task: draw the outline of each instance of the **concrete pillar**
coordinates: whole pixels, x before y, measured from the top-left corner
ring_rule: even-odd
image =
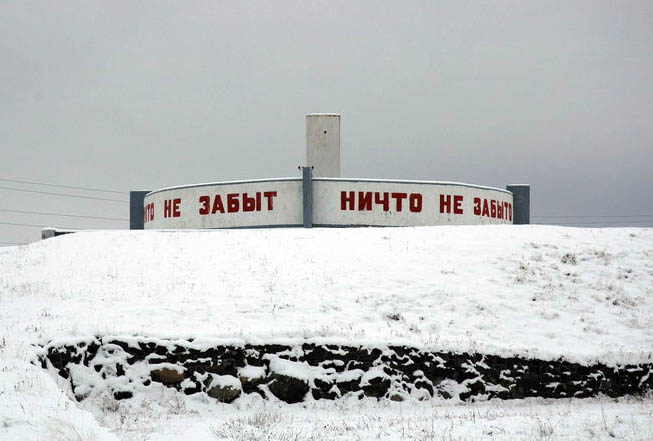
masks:
[[[41,231],[41,239],[43,240],[55,237],[56,235],[56,229],[52,228],[43,228]]]
[[[312,186],[312,167],[302,167],[303,175],[303,224],[304,228],[312,228],[313,224],[313,209]]]
[[[129,217],[130,221],[130,230],[140,230],[144,229],[144,196],[151,191],[130,191],[130,213]]]
[[[530,224],[530,184],[511,184],[506,187],[507,190],[513,193],[513,224],[517,225],[526,224]]]
[[[306,162],[308,167],[313,167],[313,175],[317,177],[340,177],[340,114],[310,114],[306,116]]]
[[[41,230],[42,241],[43,240],[56,237],[63,235],[76,233],[79,230],[66,230],[49,227],[46,227]]]

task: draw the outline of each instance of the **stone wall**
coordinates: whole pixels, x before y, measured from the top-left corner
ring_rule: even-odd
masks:
[[[157,384],[175,389],[186,394],[205,393],[219,401],[230,402],[242,394],[258,393],[265,398],[272,396],[289,403],[301,402],[309,396],[315,399],[336,399],[348,394],[401,401],[410,396],[420,399],[435,397],[477,400],[496,398],[507,399],[533,397],[557,398],[594,396],[600,393],[613,397],[631,394],[642,394],[653,389],[653,363],[612,367],[601,364],[587,366],[562,360],[552,361],[467,353],[429,352],[405,346],[392,346],[384,348],[313,344],[293,345],[200,345],[190,340],[166,340],[142,338],[124,338],[105,336],[69,344],[51,343],[41,347],[39,359],[41,366],[68,380],[75,397],[79,400],[107,391],[117,399],[126,399]]]

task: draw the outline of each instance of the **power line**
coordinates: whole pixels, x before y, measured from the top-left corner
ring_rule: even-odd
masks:
[[[0,181],[21,183],[53,187],[74,189],[91,191],[111,193],[122,194],[127,194],[127,192],[101,189],[85,187],[73,186],[46,183],[30,181],[21,180],[13,179],[0,178]]]
[[[597,219],[606,218],[626,218],[649,217],[653,217],[653,214],[639,214],[635,215],[583,215],[577,216],[573,215],[565,216],[567,215],[535,216],[531,216],[534,218],[593,218]]]
[[[47,192],[32,190],[20,189],[0,186],[0,189],[10,190],[22,192],[34,193],[50,195],[61,196],[65,197],[78,198],[98,200],[115,202],[128,203],[128,201],[122,200],[95,197],[78,195],[71,195],[59,193]]]
[[[20,223],[4,222],[0,222],[0,224],[4,225],[19,226],[30,227],[34,227],[43,228],[51,226],[49,225],[42,225],[30,224]],[[63,228],[59,227],[57,228],[66,229],[71,229],[69,228]]]
[[[621,224],[644,223],[649,223],[653,224],[653,219],[649,220],[635,221],[596,221],[574,222],[566,222],[555,224],[536,223],[538,225],[574,225],[597,224]]]
[[[115,218],[95,216],[91,216],[77,215],[58,213],[39,212],[29,211],[16,210],[6,209],[0,209],[0,212],[7,212],[29,214],[35,214],[42,215],[57,216],[79,218],[97,219],[104,220],[123,221],[127,221],[130,219],[122,218]]]
[[[59,226],[55,227],[51,224],[48,225],[38,224],[14,223],[12,222],[0,222],[0,225],[22,226],[25,227],[48,228],[54,228],[62,230],[72,230],[76,231],[81,230],[80,228],[64,227]],[[118,228],[114,228],[112,229],[102,229],[105,230],[121,230]],[[87,231],[96,231],[94,229]]]
[[[67,227],[63,227],[59,226],[55,227],[51,224],[48,225],[38,224],[16,223],[10,222],[0,222],[0,225],[20,226],[24,227],[45,228],[54,228],[58,230],[80,231],[84,230],[80,228]],[[110,229],[102,229],[102,231],[109,230],[113,230],[118,231],[122,229],[116,228],[112,228]],[[83,231],[98,231],[100,230],[94,229],[89,229]]]

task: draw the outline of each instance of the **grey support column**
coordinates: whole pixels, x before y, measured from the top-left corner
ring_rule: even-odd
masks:
[[[50,238],[52,238],[56,236],[56,230],[53,228],[43,228],[41,231],[41,239],[44,240]]]
[[[308,166],[306,167],[302,167],[303,175],[303,228],[312,228],[313,224],[313,206],[312,183],[312,167]]]
[[[66,230],[49,227],[47,227],[42,229],[41,233],[42,239],[43,240],[56,237],[63,235],[76,233],[79,230]]]
[[[530,184],[511,184],[506,187],[507,190],[513,193],[513,224],[517,225],[530,224]]]
[[[129,217],[130,221],[130,230],[140,230],[144,229],[144,199],[145,195],[149,193],[149,191],[130,191],[130,213]]]

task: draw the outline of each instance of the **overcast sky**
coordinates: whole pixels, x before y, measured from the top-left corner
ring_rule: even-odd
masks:
[[[652,215],[625,219],[632,225],[653,226],[653,11],[652,1],[412,2],[352,1],[233,2],[7,1],[0,2],[0,178],[129,191],[198,182],[299,175],[297,168],[305,159],[305,113],[334,112],[342,114],[342,173],[347,177],[449,180],[501,187],[513,182],[532,184],[532,215]],[[128,218],[127,203],[68,198],[0,189],[0,209],[65,213]],[[129,223],[0,212],[0,222],[94,228],[126,227]],[[40,238],[39,227],[0,225],[0,242],[27,242]],[[54,192],[67,190],[0,181],[0,186]],[[127,195],[66,191],[70,193],[126,200]],[[561,222],[623,220],[615,218],[581,219],[556,219]]]

